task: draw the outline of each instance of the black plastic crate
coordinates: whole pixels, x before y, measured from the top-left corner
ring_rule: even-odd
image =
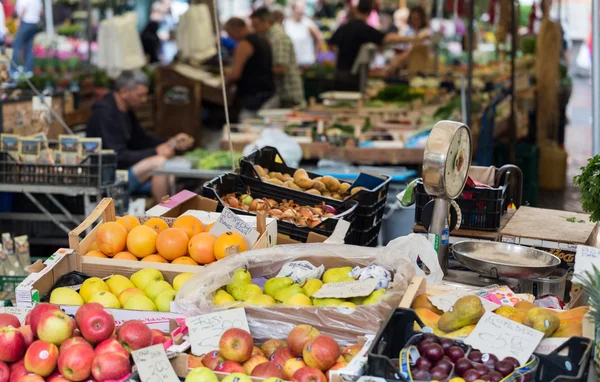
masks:
[[[460,197],[455,200],[458,204],[460,208],[462,216],[461,228],[488,231],[496,231],[500,226],[502,217],[507,209],[506,197],[509,183],[507,179],[505,184],[499,187],[493,188],[481,188],[465,187]],[[426,193],[425,188],[421,180],[418,180],[415,189],[415,198],[416,202],[415,213],[415,223],[423,225],[422,212],[425,205],[434,198]],[[471,199],[465,199],[465,193],[471,194]]]
[[[350,223],[350,227],[347,232],[346,239],[349,243],[355,233],[354,229],[355,211],[357,207],[357,202],[349,199],[344,201],[326,198],[290,189],[280,187],[254,179],[242,177],[236,174],[229,173],[220,176],[204,184],[203,191],[203,196],[220,201],[218,212],[222,210],[224,205],[221,196],[231,193],[251,194],[255,198],[261,198],[266,197],[280,202],[284,200],[291,200],[301,205],[313,206],[325,203],[337,209],[341,213],[334,218],[328,218],[314,228],[306,227],[300,227],[292,223],[281,220],[277,221],[278,232],[298,241],[306,242],[309,233],[314,232],[329,237],[333,232],[339,219],[344,219]],[[237,214],[248,215],[254,215],[253,213],[229,207]]]
[[[593,340],[582,337],[572,337],[548,355],[538,355],[540,362],[536,376],[535,382],[574,381],[587,381],[590,363],[593,356]],[[566,355],[560,355],[564,350],[568,351]]]
[[[387,198],[388,191],[391,180],[390,176],[380,175],[386,179],[378,186],[371,190],[361,190],[351,197],[359,203],[355,213],[356,219],[354,225],[357,230],[379,234]],[[276,148],[268,146],[261,149],[256,150],[247,156],[243,157],[240,161],[240,174],[245,178],[251,178],[263,182],[253,165],[256,164],[273,172],[278,172],[285,174],[293,175],[297,169],[288,166],[283,159]],[[308,176],[312,179],[323,175],[307,171]],[[366,242],[355,239],[353,244],[362,245],[367,245]],[[337,199],[323,197],[329,204]],[[279,189],[288,191],[289,189],[283,186],[273,185]]]
[[[7,152],[0,152],[0,182],[4,183],[15,184],[49,185],[66,186],[98,187],[114,184],[116,179],[117,159],[116,153],[108,154],[94,154],[90,155],[78,165],[50,164],[33,164],[19,163]]]

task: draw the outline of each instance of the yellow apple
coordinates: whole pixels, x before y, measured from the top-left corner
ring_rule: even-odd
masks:
[[[106,281],[106,285],[108,286],[111,293],[118,297],[125,289],[135,288],[135,286],[127,277],[120,275],[113,275]]]
[[[171,310],[171,306],[170,302],[174,300],[177,293],[176,291],[172,290],[167,290],[162,292],[157,296],[155,300],[155,304],[157,307],[158,311],[165,312],[170,312]]]
[[[139,271],[138,271],[131,276],[130,279],[135,286],[143,291],[147,285],[152,281],[159,280],[165,280],[161,272],[155,269],[151,268],[145,268]]]
[[[178,291],[183,284],[192,276],[195,274],[187,271],[186,273],[182,273],[176,276],[173,281],[173,286],[174,290]]]
[[[93,278],[86,279],[83,283],[79,291],[79,293],[85,302],[89,302],[90,298],[98,291],[110,291],[106,283],[100,278],[96,277],[91,277]]]
[[[74,290],[70,288],[64,287],[60,287],[53,290],[50,296],[49,302],[52,304],[61,305],[75,305],[79,306],[84,304],[83,298]]]
[[[118,297],[119,303],[123,306],[127,300],[131,297],[136,295],[140,295],[145,296],[145,294],[141,289],[137,288],[131,288],[124,290]]]
[[[120,309],[121,305],[117,297],[113,294],[109,292],[105,291],[99,291],[94,293],[88,302],[90,303],[94,302],[99,303],[106,308],[111,308]]]
[[[154,280],[147,284],[144,291],[147,297],[154,301],[159,294],[165,291],[171,290],[172,291],[173,289],[169,283],[163,280]]]
[[[131,297],[127,300],[123,306],[123,309],[131,310],[150,311],[157,311],[157,308],[154,302],[144,295],[136,295]]]

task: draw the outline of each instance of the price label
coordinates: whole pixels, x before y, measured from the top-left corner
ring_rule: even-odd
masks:
[[[245,238],[248,248],[252,248],[260,236],[257,230],[254,229],[252,224],[246,222],[235,214],[228,208],[224,208],[219,218],[213,227],[211,228],[210,233],[218,237],[220,235],[228,231],[232,231],[237,232]]]
[[[167,356],[164,348],[162,344],[159,344],[134,351],[131,354],[142,382],[179,382],[179,379],[174,370]]]
[[[439,309],[445,312],[450,311],[458,299],[459,299],[468,295],[475,295],[475,292],[462,290],[457,290],[452,292],[428,297],[432,304],[436,306]],[[479,296],[480,299],[485,310],[488,311],[493,311],[501,306]]]
[[[250,332],[244,308],[237,308],[218,312],[187,318],[185,323],[188,327],[192,351],[193,354],[199,356],[218,349],[221,336],[225,331],[231,328],[238,328]]]
[[[589,247],[589,246],[578,245],[576,252],[574,268],[574,274],[573,281],[575,282],[580,281],[587,278],[586,272],[593,272],[593,266],[600,270],[600,248]]]
[[[377,286],[378,282],[378,279],[372,278],[363,280],[344,282],[326,283],[312,296],[318,298],[343,298],[367,296],[373,292]]]
[[[545,334],[531,328],[490,312],[486,312],[469,335],[464,342],[483,353],[494,354],[500,360],[506,357],[514,357],[519,361],[520,365],[524,365],[533,353]]]

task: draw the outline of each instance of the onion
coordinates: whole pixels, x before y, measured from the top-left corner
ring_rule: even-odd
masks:
[[[333,214],[334,216],[339,214],[339,211],[335,208],[329,205],[325,205],[324,208],[324,212],[326,213]]]

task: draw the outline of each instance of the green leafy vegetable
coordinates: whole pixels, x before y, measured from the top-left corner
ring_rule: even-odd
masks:
[[[591,214],[590,221],[597,222],[600,220],[600,154],[588,159],[588,163],[585,167],[581,167],[581,174],[574,177],[573,181],[579,188],[581,192],[581,201],[583,210]]]
[[[195,167],[198,169],[203,169],[207,170],[231,168],[231,155],[229,151],[221,151],[211,152],[201,149],[196,149],[184,155],[188,158],[198,160]],[[234,161],[236,165],[240,162],[239,161],[243,155],[240,153],[234,153]]]

